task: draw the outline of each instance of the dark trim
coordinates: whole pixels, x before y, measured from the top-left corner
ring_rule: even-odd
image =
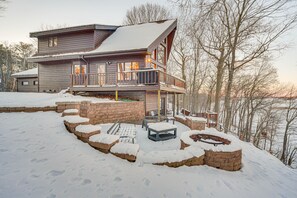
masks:
[[[93,24],[89,25],[86,25],[70,27],[56,29],[43,31],[33,32],[30,33],[30,37],[37,37],[53,35],[61,34],[66,33],[83,31],[94,30],[116,30],[116,29],[121,26],[110,25]]]
[[[135,50],[126,50],[110,52],[102,53],[87,53],[72,55],[65,56],[61,55],[61,56],[50,55],[47,57],[42,57],[38,58],[38,57],[39,56],[35,57],[28,58],[28,62],[32,62],[34,63],[54,61],[61,60],[66,60],[79,59],[83,56],[84,58],[88,58],[105,57],[110,56],[129,55],[134,55],[141,54],[145,55],[147,54],[147,50],[145,49],[139,49]]]

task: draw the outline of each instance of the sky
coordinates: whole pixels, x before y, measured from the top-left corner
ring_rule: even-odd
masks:
[[[56,26],[57,24],[71,26],[91,24],[109,24],[118,25],[122,24],[124,18],[127,10],[133,6],[142,4],[147,2],[151,2],[169,6],[170,8],[171,4],[166,0],[10,0],[6,5],[7,8],[0,18],[0,41],[15,42],[23,41],[24,42],[30,42],[29,36],[29,32],[40,31],[43,24],[44,25],[49,25]],[[293,83],[297,86],[297,26],[280,39],[279,42],[288,43],[289,47],[280,53],[275,53],[272,62],[278,69],[279,79],[281,82],[288,83]]]

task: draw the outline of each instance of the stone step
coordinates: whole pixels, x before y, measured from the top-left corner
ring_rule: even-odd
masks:
[[[77,109],[67,109],[63,111],[62,116],[62,117],[67,116],[72,116],[79,115],[79,110]]]

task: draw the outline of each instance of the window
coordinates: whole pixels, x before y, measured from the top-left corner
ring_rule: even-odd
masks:
[[[38,81],[33,81],[33,85],[38,85]]]
[[[24,86],[28,86],[29,84],[29,82],[27,81],[22,81],[22,85]]]
[[[73,68],[73,74],[79,75],[80,74],[86,74],[86,65],[74,65]]]
[[[48,47],[53,47],[57,46],[57,41],[58,43],[57,38],[58,37],[49,37],[48,40]]]
[[[165,65],[166,63],[165,59],[166,61],[166,49],[163,45],[159,45],[158,48],[157,61],[162,64]]]
[[[131,80],[136,79],[136,73],[132,73],[131,71],[135,70],[139,70],[139,62],[126,62],[122,63],[118,63],[118,79],[121,80]]]

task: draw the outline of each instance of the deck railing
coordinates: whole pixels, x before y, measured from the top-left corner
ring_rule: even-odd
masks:
[[[173,86],[175,88],[185,88],[185,82],[182,80],[159,70],[136,70],[134,71],[123,72],[111,73],[99,73],[77,74],[71,74],[71,87],[78,86],[83,86],[87,87],[94,86],[98,87],[107,86],[128,86],[147,85],[145,86],[154,85],[160,85],[160,84]]]

